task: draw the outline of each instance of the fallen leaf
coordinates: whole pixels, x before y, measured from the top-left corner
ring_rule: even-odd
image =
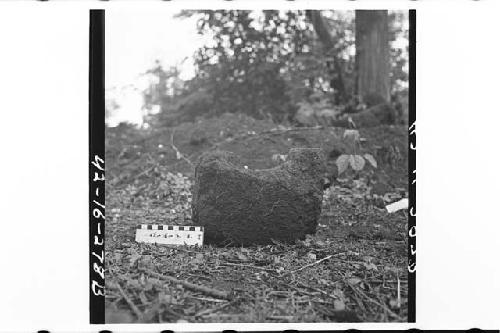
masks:
[[[247,261],[248,259],[248,257],[241,253],[238,253],[237,256],[238,259],[242,261]]]
[[[334,309],[337,310],[345,310],[346,307],[344,301],[343,301],[340,299],[335,299],[333,302]]]
[[[347,280],[347,281],[349,284],[354,286],[355,285],[361,282],[362,280],[360,278],[356,277],[352,277],[348,279]]]
[[[202,253],[197,253],[194,259],[191,260],[191,263],[194,264],[202,264],[204,261],[204,257]]]
[[[141,255],[139,254],[132,254],[129,259],[129,264],[131,267],[135,265],[137,261],[141,258]]]
[[[372,263],[373,257],[369,256],[368,256],[364,256],[362,257],[363,261],[370,263],[371,261]]]
[[[316,241],[316,245],[321,246],[321,247],[326,245],[326,243],[324,241],[318,240]],[[325,227],[327,226],[322,226]]]
[[[137,280],[133,279],[127,279],[127,286],[132,287],[136,289],[142,289],[142,285]]]
[[[344,295],[343,291],[339,288],[335,288],[337,289],[334,289],[333,294],[334,295],[341,299],[344,299]]]
[[[150,282],[149,281],[145,284],[144,289],[144,291],[148,291],[152,290],[154,285]]]
[[[392,298],[389,300],[389,304],[391,308],[398,308],[398,304],[397,299],[393,298]]]
[[[145,295],[144,291],[142,291],[139,293],[139,297],[141,301],[143,304],[147,304],[149,303],[148,300]]]

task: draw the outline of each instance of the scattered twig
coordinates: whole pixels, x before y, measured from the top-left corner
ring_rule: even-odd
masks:
[[[316,294],[300,289],[297,287],[290,284],[287,284],[286,286],[291,288],[296,292],[300,294],[309,296],[313,297],[317,295]]]
[[[334,306],[334,304],[335,303],[326,301],[319,299],[311,299],[313,300],[309,300],[309,302],[321,304],[325,305]]]
[[[400,308],[401,306],[401,286],[399,278],[399,275],[397,278],[397,307]]]
[[[122,148],[122,149],[116,158],[118,160],[119,160],[124,156],[127,151],[126,147]]]
[[[157,165],[152,165],[152,166],[148,168],[142,172],[135,176],[130,178],[130,181],[132,181],[141,177],[144,175],[145,175],[152,171]]]
[[[142,318],[143,316],[142,312],[141,312],[135,304],[126,293],[122,288],[119,283],[116,283],[116,285],[121,295],[125,300],[128,304],[138,319]]]
[[[404,319],[400,316],[391,310],[385,305],[377,301],[370,297],[360,289],[355,287],[348,283],[346,284],[356,293],[358,293],[364,297],[370,302],[377,305],[390,314],[394,317],[401,321],[404,321]]]
[[[191,273],[187,273],[189,276],[194,277],[205,280],[210,281],[211,279],[212,278],[203,275]]]
[[[176,311],[174,311],[171,307],[167,306],[165,308],[164,306],[164,311],[177,318],[183,318],[184,316]]]
[[[150,322],[154,319],[155,315],[159,314],[161,306],[161,303],[157,302],[155,303],[147,309],[145,311],[142,317],[138,321],[142,323],[143,322]]]
[[[353,296],[354,300],[358,305],[363,312],[364,313],[368,312],[367,311],[367,309],[359,297],[358,294],[357,290],[354,289],[354,287],[350,286],[351,288],[354,292]]]
[[[241,140],[246,139],[250,137],[260,137],[266,135],[272,136],[273,135],[279,135],[284,134],[290,132],[298,132],[312,130],[320,130],[330,128],[336,128],[331,126],[315,126],[311,127],[295,127],[282,129],[278,129],[274,128],[269,130],[266,130],[256,133],[255,132],[245,133],[241,135],[235,136],[231,138],[231,141]],[[224,141],[214,143],[213,147],[219,147]]]
[[[323,258],[313,263],[311,263],[293,271],[289,272],[291,274],[296,272],[301,271],[307,268],[318,264],[333,257],[335,255],[330,255],[328,256]]]
[[[403,279],[394,280],[390,280],[372,279],[366,279],[366,281],[368,281],[372,283],[399,283],[404,284],[408,283],[408,281]]]
[[[211,288],[203,286],[197,285],[168,276],[160,274],[150,270],[146,269],[139,269],[148,274],[157,278],[165,280],[182,285],[186,288],[192,290],[201,292],[214,297],[225,299],[229,299],[231,298],[229,293]]]
[[[299,283],[301,287],[307,288],[318,292],[324,295],[334,299],[339,299],[339,297],[328,293],[327,292],[315,287],[309,286],[306,285],[299,281],[297,281],[298,285]]]
[[[266,319],[275,320],[287,321],[288,322],[292,321],[295,318],[292,316],[285,316],[273,315],[269,315],[271,316],[267,316]]]
[[[277,135],[289,132],[294,132],[312,130],[319,130],[328,128],[332,128],[334,127],[320,126],[314,126],[312,127],[296,127],[284,129],[274,129],[263,131],[259,133],[260,135],[265,134]]]
[[[179,157],[186,161],[193,169],[194,167],[194,166],[192,162],[183,154],[179,151],[179,150],[174,144],[174,139],[175,129],[173,129],[171,135],[171,143],[170,143],[173,150],[176,152],[177,158],[179,158]]]
[[[186,296],[193,299],[196,299],[202,301],[218,303],[224,303],[227,301],[223,300],[212,298],[199,297],[193,296]]]
[[[193,316],[195,317],[199,317],[208,315],[214,313],[223,309],[234,303],[234,301],[232,302],[228,302],[217,307],[209,309],[205,309],[198,312]]]
[[[263,267],[256,266],[247,264],[241,264],[226,262],[224,263],[220,263],[220,265],[225,266],[231,266],[242,267],[246,267],[255,269],[260,270],[271,272],[276,272],[276,270]]]
[[[300,268],[289,272],[284,274],[292,274],[305,269],[312,266],[316,265],[333,257],[337,255],[343,254],[347,252],[338,252],[340,253],[333,254],[316,261],[317,262],[311,263]]]

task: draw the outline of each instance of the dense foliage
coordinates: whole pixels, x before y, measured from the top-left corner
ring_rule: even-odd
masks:
[[[274,10],[258,11],[222,10],[218,11],[184,11],[179,14],[179,18],[196,15],[198,19],[198,33],[212,36],[212,42],[202,47],[194,55],[195,75],[190,81],[180,82],[179,71],[175,68],[164,69],[158,62],[148,73],[155,78],[152,86],[144,93],[146,107],[156,104],[161,106],[158,125],[172,125],[184,121],[193,121],[197,116],[209,117],[228,113],[241,112],[258,119],[271,119],[276,122],[292,121],[295,113],[301,105],[318,103],[323,107],[346,109],[356,103],[354,63],[355,56],[354,41],[354,12],[327,11],[321,12],[327,22],[335,46],[327,52],[317,37],[306,11],[280,11]],[[390,12],[391,64],[392,101],[401,104],[407,93],[407,68],[408,49],[395,42],[407,39],[406,12]]]

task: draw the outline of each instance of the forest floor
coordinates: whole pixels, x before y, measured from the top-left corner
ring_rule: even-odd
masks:
[[[359,130],[364,142],[356,153],[371,153],[378,162],[377,168],[366,168],[358,173],[348,172],[335,179],[331,187],[325,191],[321,216],[316,234],[292,245],[277,243],[266,246],[240,247],[170,247],[135,243],[135,229],[141,224],[191,225],[191,190],[193,183],[193,166],[201,153],[217,148],[234,152],[251,168],[259,169],[273,167],[278,163],[272,155],[287,154],[290,147],[322,147],[326,153],[331,174],[336,176],[335,160],[341,153],[353,153],[343,138],[344,129],[324,127],[308,128],[289,128],[239,115],[224,115],[218,118],[182,124],[175,128],[140,130],[125,126],[107,129],[106,138],[106,323],[209,322],[406,322],[408,301],[407,260],[407,213],[405,209],[389,215],[383,206],[408,196],[407,130],[406,126],[383,126]]]

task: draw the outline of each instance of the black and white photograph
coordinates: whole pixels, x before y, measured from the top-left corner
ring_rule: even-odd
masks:
[[[331,322],[408,322],[409,315],[408,254],[409,143],[409,11],[388,10],[179,10],[145,11],[105,10],[105,156],[106,162],[105,323],[200,323],[225,322],[268,323]]]
[[[0,1],[0,146],[1,270],[0,332],[306,332],[447,330],[497,332],[500,325],[500,266],[498,262],[498,190],[500,186],[498,143],[498,87],[500,48],[497,42],[499,1],[303,1],[208,0],[202,1],[86,1]]]

